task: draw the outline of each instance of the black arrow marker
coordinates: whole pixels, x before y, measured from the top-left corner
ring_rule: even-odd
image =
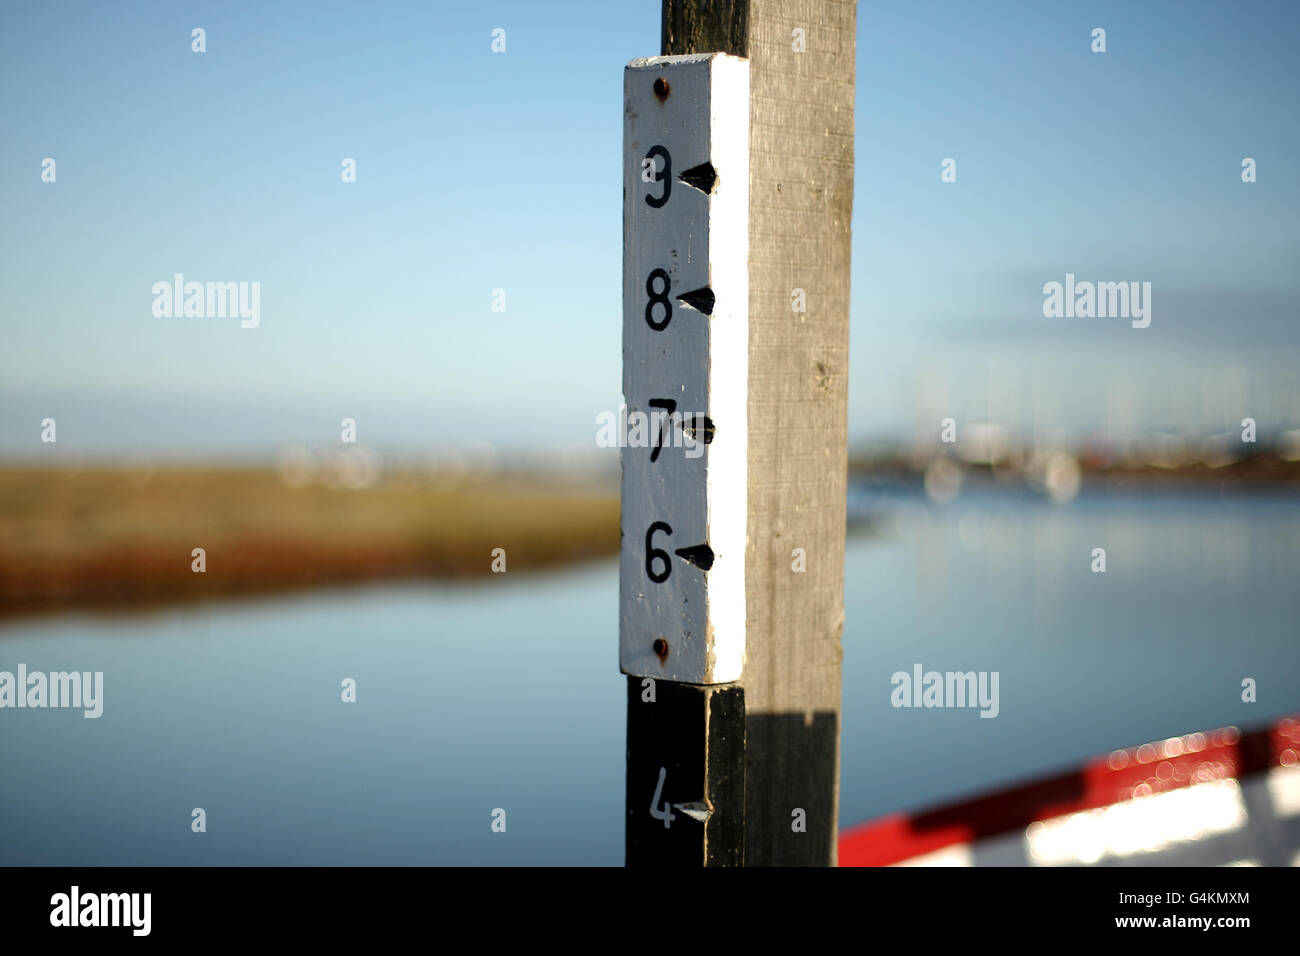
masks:
[[[705,287],[680,294],[676,298],[685,304],[707,315],[711,315],[715,302],[715,295],[710,288]]]
[[[710,444],[713,440],[716,429],[714,422],[707,416],[695,416],[688,419],[683,418],[682,430],[704,444]],[[702,423],[699,422],[702,417]]]
[[[675,554],[694,566],[706,571],[711,568],[714,560],[714,554],[708,543],[674,550]]]
[[[717,181],[716,170],[707,162],[681,172],[678,178],[683,182],[705,193],[711,193]]]

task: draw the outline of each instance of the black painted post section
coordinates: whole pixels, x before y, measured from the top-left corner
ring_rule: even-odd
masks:
[[[626,814],[626,862],[628,866],[738,866],[743,864],[745,794],[745,713],[743,689],[737,685],[700,686],[628,676]]]

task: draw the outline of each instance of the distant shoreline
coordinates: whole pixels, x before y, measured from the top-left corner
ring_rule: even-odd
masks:
[[[119,468],[100,467],[71,470],[0,468],[0,618],[63,610],[147,607],[196,600],[297,591],[323,586],[394,580],[449,579],[486,576],[542,569],[617,554],[619,540],[618,497],[602,487],[567,488],[514,476],[425,476],[360,488],[292,487],[273,470],[249,468],[168,468],[137,475]]]
[[[205,600],[277,595],[320,588],[395,581],[450,580],[495,577],[494,564],[509,574],[551,569],[617,556],[620,539],[618,494],[608,481],[557,480],[553,475],[446,472],[398,473],[363,487],[291,482],[271,467],[170,467],[147,469],[101,466],[59,469],[15,465],[0,467],[0,619],[66,611],[130,611]],[[1078,462],[1084,485],[1159,489],[1181,483],[1204,487],[1294,488],[1300,481],[1300,464],[1265,453],[1213,468],[1199,462],[1175,468]],[[913,485],[924,481],[927,463],[894,455],[850,461],[849,483]],[[1028,470],[1001,464],[958,463],[968,482],[1024,485]],[[850,511],[850,534],[870,533],[876,517]],[[203,572],[195,572],[195,548],[203,548]]]
[[[1220,461],[1187,460],[1176,463],[1153,463],[1148,461],[1108,459],[1093,455],[1065,453],[1081,477],[1096,483],[1205,483],[1227,485],[1258,484],[1300,485],[1300,460],[1284,458],[1271,449]],[[964,459],[935,450],[927,450],[926,454],[908,455],[901,452],[850,456],[849,479],[866,480],[908,480],[923,476],[936,462],[950,461],[971,478],[987,478],[1000,481],[1035,479],[1035,459],[1023,454],[1009,454],[993,459]]]

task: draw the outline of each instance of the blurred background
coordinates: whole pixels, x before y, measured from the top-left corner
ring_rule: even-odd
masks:
[[[659,50],[660,4],[209,4],[8,3],[0,14],[0,669],[104,671],[104,717],[32,709],[0,713],[0,864],[622,863],[624,683],[617,666],[618,450],[596,447],[597,416],[621,404],[622,66]],[[843,825],[985,792],[1140,743],[1228,725],[1253,728],[1300,709],[1300,187],[1297,183],[1300,14],[1292,3],[1053,4],[859,3],[841,817]],[[890,707],[890,674],[924,667],[1001,673],[1001,714]],[[1043,317],[1043,284],[1080,280],[1151,282],[1151,323]],[[261,282],[261,320],[155,316],[153,284],[186,281]],[[207,809],[208,834],[190,833],[190,808]],[[507,835],[486,826],[495,807],[508,809]],[[343,678],[357,680],[357,704],[339,704]],[[1091,52],[1093,28],[1107,30],[1107,53]],[[192,548],[205,549],[206,573],[191,572]],[[1257,182],[1242,182],[1243,157],[1256,161]]]

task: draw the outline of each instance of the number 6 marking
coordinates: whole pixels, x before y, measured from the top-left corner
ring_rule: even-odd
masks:
[[[672,535],[672,528],[666,523],[659,520],[650,525],[645,538],[646,553],[645,568],[652,582],[661,583],[667,579],[671,572],[671,561],[668,552],[653,547],[653,536],[657,530]],[[657,574],[654,568],[654,562],[657,560],[662,562],[662,572]]]

